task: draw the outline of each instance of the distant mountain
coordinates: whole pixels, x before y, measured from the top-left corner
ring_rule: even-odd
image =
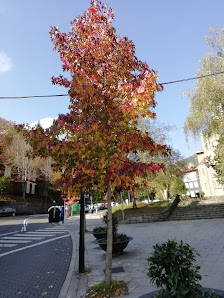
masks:
[[[196,154],[195,154],[191,155],[191,156],[184,159],[183,160],[186,164],[190,166],[194,166],[197,167],[198,165],[198,159]]]

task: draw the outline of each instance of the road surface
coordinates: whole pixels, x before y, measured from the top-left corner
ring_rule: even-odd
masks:
[[[1,217],[0,222],[0,298],[15,298],[13,297],[23,298],[40,297],[57,298],[59,294],[67,273],[71,259],[72,249],[72,243],[70,235],[64,228],[56,223],[48,223],[48,215],[34,215],[30,216]]]

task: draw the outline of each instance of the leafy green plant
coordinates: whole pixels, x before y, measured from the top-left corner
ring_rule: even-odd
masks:
[[[114,243],[119,242],[125,241],[129,240],[129,238],[126,234],[120,233],[121,234],[116,234],[116,235],[113,239],[113,241]],[[106,243],[107,241],[107,239],[101,239],[101,243]]]
[[[120,234],[116,234],[116,236],[114,240],[112,241],[116,242],[120,242],[124,241],[129,240],[129,238],[126,234],[122,233],[118,233]]]
[[[118,226],[119,223],[117,217],[113,212],[112,215],[112,227],[113,239],[115,238],[117,234]],[[103,220],[102,218],[103,222],[107,225],[108,224],[107,213],[103,216]]]
[[[95,227],[92,232],[95,233],[103,233],[107,232],[107,227],[106,227],[98,226],[100,227]]]
[[[9,190],[10,182],[10,177],[7,175],[2,176],[4,177],[0,177],[0,195],[2,195]]]
[[[151,282],[155,282],[158,288],[161,288],[161,290],[158,297],[173,297],[178,298],[185,297],[192,298],[201,297],[201,287],[198,282],[201,278],[199,272],[200,266],[194,266],[193,263],[195,260],[195,256],[191,248],[188,244],[183,244],[182,240],[179,245],[173,240],[169,240],[161,245],[157,244],[154,247],[154,251],[148,259],[149,266],[147,275],[149,276]]]
[[[202,191],[200,191],[200,196],[203,197],[205,196],[205,193]]]

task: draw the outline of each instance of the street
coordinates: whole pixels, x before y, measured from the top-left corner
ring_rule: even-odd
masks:
[[[55,298],[58,297],[69,267],[72,251],[72,243],[70,235],[64,228],[56,223],[49,223],[47,215],[33,215],[29,216],[0,217],[0,278],[1,282],[0,287],[0,298],[22,297],[26,298],[43,296]]]

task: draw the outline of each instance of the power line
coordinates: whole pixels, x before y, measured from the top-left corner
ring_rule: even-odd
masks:
[[[38,95],[28,96],[24,96],[8,97],[0,97],[0,99],[23,99],[32,98],[36,98],[51,97],[58,97],[69,96],[69,94],[58,94],[54,95]]]
[[[224,74],[224,71],[221,71],[221,72],[210,74],[200,76],[191,78],[184,79],[173,81],[162,83],[160,84],[164,85],[176,83],[187,81],[198,79],[199,79],[211,76],[215,76],[220,74]]]
[[[5,97],[0,97],[0,99],[20,99],[37,98],[55,97],[60,97],[69,96],[69,94],[57,94],[53,95],[37,95],[27,96]],[[183,79],[172,81],[161,83],[158,84],[165,85],[177,83],[193,80],[200,79],[207,77],[214,76],[221,74],[224,74],[224,71],[219,72],[200,76],[184,79]]]

